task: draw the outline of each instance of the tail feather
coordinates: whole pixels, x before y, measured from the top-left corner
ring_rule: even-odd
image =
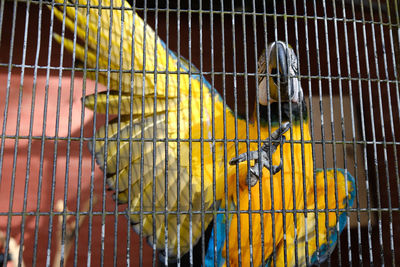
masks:
[[[329,169],[327,172],[327,191],[323,185],[324,181],[324,170],[317,170],[317,179],[321,182],[317,183],[318,209],[345,209],[351,207],[353,204],[355,196],[355,180],[346,170],[338,169],[336,173],[336,177],[333,169]],[[347,211],[339,211],[337,216],[336,211],[328,212],[328,218],[326,218],[326,212],[318,212],[318,234],[315,228],[309,234],[311,249],[316,242],[317,237],[319,241],[319,248],[309,252],[311,265],[316,263],[325,261],[334,249],[338,241],[340,233],[341,233],[346,225],[347,219]],[[312,225],[316,225],[317,219],[313,216],[312,216],[306,221]],[[330,192],[327,196],[328,202],[326,206],[323,195]],[[314,209],[315,204],[308,205],[308,208]],[[326,230],[326,223],[327,219],[329,227]],[[338,198],[334,197],[337,193]],[[312,212],[311,215],[315,215]]]
[[[343,231],[347,221],[347,215],[346,211],[339,211],[337,216],[335,211],[328,212],[329,219],[327,223],[326,211],[313,212],[316,206],[314,196],[314,192],[312,189],[307,195],[307,208],[310,212],[297,214],[297,238],[294,234],[294,226],[288,226],[286,231],[286,263],[284,252],[285,249],[283,241],[278,244],[276,258],[276,265],[279,266],[286,264],[291,267],[296,265],[295,256],[297,253],[297,265],[302,266],[318,264],[324,262],[333,251],[338,241],[340,233]],[[355,184],[354,179],[348,172],[346,177],[344,169],[337,169],[336,175],[333,169],[326,170],[326,178],[327,188],[325,189],[324,170],[317,170],[316,179],[317,207],[319,210],[330,209],[345,209],[352,206],[355,198]],[[273,266],[272,254],[267,261],[266,266]],[[325,194],[327,194],[328,203],[325,203]],[[337,201],[335,196],[336,184],[337,186]],[[306,256],[306,250],[308,254],[308,262]],[[325,227],[328,222],[328,229]],[[317,239],[318,241],[318,249],[317,246]]]

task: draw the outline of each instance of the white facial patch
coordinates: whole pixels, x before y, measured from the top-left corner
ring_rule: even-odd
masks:
[[[268,105],[267,88],[267,78],[263,78],[260,84],[259,85],[259,102],[260,104],[265,106]]]
[[[294,103],[300,103],[303,99],[303,95],[301,85],[298,78],[296,77],[294,78],[289,79],[289,83],[292,83],[293,92],[293,96],[291,100]],[[289,85],[290,87],[290,84]]]

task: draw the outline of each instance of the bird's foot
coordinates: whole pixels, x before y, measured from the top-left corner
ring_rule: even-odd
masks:
[[[250,167],[249,179],[245,182],[251,186],[257,185],[256,184],[262,175],[263,167],[267,168],[273,175],[277,173],[281,170],[282,166],[282,160],[279,165],[272,165],[272,158],[270,158],[274,153],[281,142],[284,143],[286,139],[283,134],[287,132],[290,128],[290,122],[284,123],[275,131],[264,141],[260,151],[259,150],[243,153],[236,157],[231,159],[229,163],[231,165],[236,165],[244,161],[250,160],[254,160],[254,166]],[[260,154],[261,158],[258,158]]]

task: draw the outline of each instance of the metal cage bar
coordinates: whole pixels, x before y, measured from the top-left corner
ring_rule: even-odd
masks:
[[[3,204],[0,210],[0,265],[14,260],[17,265],[85,265],[196,266],[219,265],[222,257],[227,265],[252,266],[261,258],[262,264],[337,266],[387,265],[394,266],[400,262],[400,249],[396,241],[400,236],[400,177],[398,164],[400,115],[399,78],[399,2],[386,0],[262,1],[165,1],[151,0],[120,2],[116,0],[84,1],[2,0],[0,6],[0,75],[4,81],[0,86],[2,120],[0,158],[0,198]],[[285,139],[280,135],[278,155],[284,166],[276,178],[260,179],[254,188],[249,184],[254,164],[251,155],[253,147],[258,149],[257,156],[261,158],[264,145],[274,146],[276,140],[261,138],[273,134],[274,121],[280,125],[287,121],[293,126],[299,121],[300,137],[292,129]],[[273,67],[268,44],[279,41],[297,56],[299,72],[288,76],[298,79],[304,93],[306,110],[295,111],[295,102],[284,100],[281,69],[290,65],[292,60],[288,55],[283,62],[276,59]],[[110,167],[107,162],[115,145],[115,192],[109,193]],[[165,126],[154,126],[147,137],[145,120],[150,116],[155,125],[161,112],[165,117]],[[238,157],[244,150],[247,167],[229,166],[230,157]],[[119,188],[124,186],[124,168],[127,174],[126,204],[122,210]],[[266,108],[261,110],[260,91],[262,77],[266,80]],[[104,146],[101,157],[105,163],[101,165],[94,149],[100,142]],[[93,94],[93,113],[85,110],[85,102]],[[152,170],[147,170],[146,148],[151,150]],[[258,64],[260,56],[266,60],[267,70],[262,73]],[[104,103],[100,95],[105,89],[105,115],[96,109]],[[150,182],[153,203],[147,207],[146,199]],[[130,92],[124,91],[124,79],[129,75]],[[141,103],[139,115],[133,113],[136,99]],[[124,99],[129,99],[130,114],[125,114]],[[142,38],[141,51],[136,51],[136,38]],[[197,191],[200,195],[200,209],[194,206]],[[141,83],[140,95],[133,92],[139,79]],[[157,162],[162,162],[163,176],[158,175]],[[274,171],[258,165],[258,173]],[[104,127],[104,138],[97,135],[99,127]],[[125,51],[126,39],[130,42],[130,54]],[[112,100],[115,95],[118,100],[115,113]],[[273,91],[272,82],[278,83],[276,97]],[[128,138],[120,131],[125,122]],[[136,185],[132,180],[136,172],[140,176]],[[161,195],[162,209],[154,201]],[[138,156],[138,173],[132,164]],[[158,182],[163,184],[165,192],[159,192]],[[187,232],[190,244],[184,252]],[[139,154],[134,153],[134,144],[139,144]],[[185,198],[186,182],[189,203],[184,203]],[[275,154],[270,150],[266,153],[271,160]],[[143,21],[142,27],[136,24],[136,17]],[[119,51],[114,54],[115,44],[120,44]],[[165,89],[164,95],[157,91],[161,86]],[[137,224],[138,234],[130,231]],[[342,191],[347,197],[340,203]],[[53,41],[59,33],[61,42]],[[166,59],[158,56],[165,50]],[[312,168],[311,174],[306,174],[306,168]],[[290,156],[283,148],[290,147]],[[176,207],[169,206],[176,198]],[[298,147],[302,155],[294,154]],[[347,183],[351,175],[354,184]],[[151,226],[145,224],[151,216]],[[151,106],[144,105],[151,98]],[[271,108],[274,100],[278,108]],[[210,182],[212,196],[208,196]],[[322,183],[324,191],[318,190]]]

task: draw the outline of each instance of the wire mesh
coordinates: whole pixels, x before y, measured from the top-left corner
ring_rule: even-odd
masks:
[[[398,162],[400,122],[399,68],[400,56],[399,1],[380,0],[188,1],[53,1],[1,0],[0,9],[0,103],[1,111],[0,186],[0,264],[5,267],[10,260],[17,266],[89,265],[98,266],[176,266],[220,266],[222,257],[228,266],[254,266],[260,257],[263,265],[317,265],[328,266],[397,265],[400,261],[399,240],[400,236],[400,183]],[[281,73],[261,72],[258,60],[263,56],[268,59],[268,44],[279,41],[292,48],[298,59],[296,78],[300,79],[307,110],[299,109],[300,116],[296,117],[295,103],[288,102],[289,118],[282,106],[285,96],[278,90],[278,107],[261,105],[260,79],[281,79]],[[281,169],[274,180],[263,176],[254,187],[243,183],[250,175],[250,167],[229,167],[230,156],[257,149],[259,158],[265,141],[271,148],[273,140],[266,141],[261,136],[272,136],[274,118],[279,124],[290,120],[292,127],[300,127],[299,136],[290,131],[273,155],[293,163],[290,170]],[[339,183],[342,173],[354,176],[354,204],[338,203],[340,188],[349,195],[353,188]],[[109,189],[110,169],[115,169],[115,188],[126,186],[126,205],[120,205],[121,195]],[[152,200],[162,196],[162,210],[154,202],[147,208],[144,198],[150,182]],[[104,145],[103,162],[112,157],[116,162],[101,164],[96,153],[91,153],[100,141]],[[327,188],[331,174],[334,182],[333,190],[317,191],[317,183],[321,182]],[[157,122],[162,114],[165,122],[146,132],[148,120]],[[129,162],[126,168],[127,184],[122,184],[120,165]],[[261,192],[269,191],[270,208],[265,207],[265,194],[254,194],[255,187]],[[176,240],[176,255],[168,257],[171,240]],[[336,200],[332,207],[313,205],[321,201],[328,203],[332,197]],[[91,93],[94,97],[94,112],[86,109]],[[105,100],[104,115],[97,111],[103,95]],[[326,230],[341,232],[340,237],[330,234],[319,237]],[[187,188],[188,197],[168,190],[174,186],[179,193]],[[136,97],[141,104],[139,113],[133,113]],[[91,36],[92,27],[107,29]],[[149,215],[152,221],[151,234],[146,231]],[[168,188],[163,192],[156,191],[159,182]],[[150,94],[145,84],[150,82],[155,86]],[[142,38],[142,51],[138,50],[137,38]],[[144,23],[141,27],[133,17],[138,16]],[[232,217],[237,219],[237,229],[231,225]],[[128,107],[124,107],[123,97],[129,98]],[[143,61],[142,67],[137,69],[137,58]],[[178,205],[172,208],[168,204],[174,199]],[[132,31],[114,31],[128,26]],[[99,138],[98,129],[104,129],[104,136]],[[148,170],[152,182],[144,180]],[[132,226],[127,218],[138,218]],[[314,246],[318,248],[312,254],[307,248]],[[199,126],[189,118],[195,117],[200,121]],[[194,202],[195,196],[201,200],[198,207]],[[165,50],[165,59],[156,55]],[[129,163],[139,160],[136,169]],[[160,97],[159,87],[164,89],[164,97]],[[197,226],[200,233],[199,240],[195,236]],[[110,17],[100,16],[105,9]],[[333,228],[327,218],[335,219]],[[185,248],[186,229],[189,246]],[[115,155],[108,155],[111,148],[115,149]],[[171,146],[177,151],[171,158]],[[217,233],[225,233],[221,242]],[[161,231],[160,244],[155,242]],[[273,97],[268,88],[268,100]],[[176,122],[170,118],[176,112]],[[154,100],[147,106],[149,96]],[[217,196],[218,189],[225,194]],[[69,10],[85,10],[80,13]]]

